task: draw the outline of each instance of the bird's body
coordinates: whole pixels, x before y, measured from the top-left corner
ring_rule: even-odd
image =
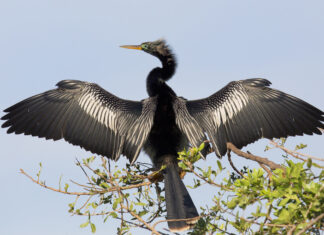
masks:
[[[162,60],[163,67],[153,69],[148,76],[147,81],[147,91],[150,97],[156,97],[156,108],[152,127],[144,147],[145,152],[149,155],[152,161],[158,167],[158,163],[162,163],[161,155],[172,154],[176,156],[180,150],[179,147],[183,147],[183,136],[175,122],[175,114],[172,106],[174,100],[177,97],[174,91],[163,81],[169,79],[173,74],[175,70],[176,64],[173,58],[171,57]],[[169,59],[169,63],[165,62]]]
[[[176,125],[175,120],[175,115],[172,106],[172,99],[167,99],[164,97],[159,97],[157,100],[157,105],[152,127],[147,140],[144,146],[144,150],[151,158],[151,160],[155,163],[156,167],[160,161],[161,164],[161,160],[159,157],[166,154],[172,154],[176,156],[179,151],[185,148],[187,144],[184,140],[184,136]]]
[[[216,93],[204,99],[189,101],[177,96],[175,92],[166,84],[175,72],[176,64],[174,56],[163,40],[147,42],[137,46],[122,46],[127,48],[142,50],[158,58],[163,66],[155,68],[148,75],[146,84],[149,97],[141,101],[133,101],[121,99],[104,90],[96,84],[72,80],[65,80],[58,83],[58,88],[33,96],[14,105],[5,110],[6,114],[1,120],[6,120],[1,127],[9,127],[8,133],[25,134],[56,140],[63,138],[74,145],[78,145],[90,151],[116,160],[122,155],[126,156],[131,162],[135,162],[142,148],[149,155],[155,167],[159,168],[162,164],[167,166],[164,171],[167,214],[167,219],[178,219],[178,221],[167,222],[171,231],[180,231],[188,228],[198,217],[198,213],[179,175],[177,163],[177,153],[185,148],[192,146],[198,147],[208,137],[213,149],[219,158],[226,153],[226,143],[231,142],[240,148],[261,138],[285,137],[306,134],[321,134],[320,128],[324,129],[324,112],[297,98],[277,90],[268,87],[271,83],[264,79],[250,79],[232,82]]]

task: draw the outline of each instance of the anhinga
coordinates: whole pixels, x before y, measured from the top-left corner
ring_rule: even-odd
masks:
[[[166,83],[175,73],[176,63],[174,56],[164,40],[158,40],[153,42],[147,42],[134,46],[121,46],[125,48],[142,50],[158,58],[162,63],[162,67],[156,67],[149,74],[146,81],[149,98],[139,101],[133,101],[121,99],[106,91],[96,84],[73,80],[63,80],[57,84],[58,88],[28,98],[4,110],[7,114],[1,118],[5,121],[2,127],[9,127],[8,133],[24,134],[58,140],[63,138],[71,144],[80,146],[89,151],[117,160],[121,155],[125,155],[132,163],[136,160],[142,148],[149,155],[153,163],[158,169],[162,164],[167,166],[163,171],[164,177],[167,214],[167,219],[181,219],[177,221],[167,222],[171,231],[181,231],[189,228],[190,224],[195,223],[198,217],[198,213],[180,177],[177,162],[177,153],[190,146],[199,146],[208,137],[213,149],[219,158],[226,153],[226,143],[231,142],[240,148],[261,138],[275,138],[307,134],[321,134],[320,128],[324,128],[324,113],[311,105],[295,97],[274,89],[269,88],[270,82],[265,79],[250,79],[231,82],[219,91],[204,99],[189,101],[178,96]]]

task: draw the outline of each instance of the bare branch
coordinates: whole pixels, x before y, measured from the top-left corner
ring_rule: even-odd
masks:
[[[68,192],[64,191],[51,187],[48,186],[36,180],[29,175],[22,169],[20,169],[20,173],[21,173],[26,176],[35,183],[47,189],[65,194],[72,195],[79,195],[77,196],[84,195],[92,195],[95,193],[93,192],[86,193],[82,192]]]
[[[268,166],[273,170],[280,168],[280,169],[284,169],[282,166],[271,161],[266,158],[261,157],[246,153],[240,150],[235,146],[232,143],[228,142],[226,147],[235,153],[239,156],[243,157],[247,159],[252,160],[257,162]]]
[[[231,159],[231,155],[229,150],[227,153],[228,157],[228,160],[233,169],[243,178],[244,178],[244,176],[234,165]]]
[[[288,154],[300,160],[305,161],[306,161],[306,160],[300,157],[299,156],[299,155],[304,157],[320,161],[324,161],[324,159],[301,153],[298,153],[300,152],[290,150],[285,147],[280,145],[276,142],[272,140],[269,142],[276,147],[281,149]]]

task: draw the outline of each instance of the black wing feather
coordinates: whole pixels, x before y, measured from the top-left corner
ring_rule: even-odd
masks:
[[[176,120],[176,124],[180,130],[184,133],[188,140],[190,144],[194,147],[199,147],[200,144],[207,139],[202,128],[201,128],[199,124],[189,113],[186,106],[186,100],[180,97],[176,97],[173,102],[173,109],[175,113]]]
[[[156,105],[156,98],[149,98],[140,102],[125,100],[119,98],[106,91],[96,84],[73,80],[64,80],[57,84],[58,88],[34,96],[24,100],[4,110],[7,114],[1,118],[4,122],[2,127],[9,127],[8,133],[24,134],[56,140],[63,138],[74,145],[78,145],[89,151],[117,160],[121,154],[127,156],[132,163],[136,160],[152,126]]]
[[[307,134],[321,134],[320,128],[324,129],[324,113],[320,110],[309,104],[295,97],[274,89],[268,87],[271,83],[265,79],[248,79],[230,83],[222,89],[209,97],[208,98],[186,102],[187,109],[190,114],[199,124],[199,128],[208,135],[213,145],[216,154],[220,157],[226,153],[226,143],[231,142],[235,145],[240,148],[261,138],[275,138]]]

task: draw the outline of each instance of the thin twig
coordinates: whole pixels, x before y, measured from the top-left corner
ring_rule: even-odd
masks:
[[[137,188],[144,186],[148,186],[152,184],[152,182],[148,181],[146,182],[145,182],[138,184],[127,186],[123,186],[119,188],[122,190],[126,190],[130,189]],[[106,193],[107,192],[117,191],[117,188],[114,187],[107,189]]]
[[[204,177],[200,175],[196,172],[194,170],[192,166],[190,165],[186,165],[189,167],[190,171],[191,172],[196,176],[204,181],[209,184],[212,185],[216,186],[225,190],[231,191],[234,189],[225,186],[223,185],[218,184],[212,181],[208,180]]]
[[[92,195],[95,193],[93,192],[86,193],[80,192],[68,192],[56,189],[52,187],[50,187],[40,182],[39,182],[26,173],[23,169],[20,169],[20,173],[24,174],[26,176],[35,183],[47,189],[65,194],[72,195]]]
[[[155,229],[155,228],[150,225],[144,220],[142,218],[132,211],[127,207],[123,204],[122,205],[124,209],[125,209],[134,217],[139,221],[144,224],[145,224],[145,226],[151,230],[153,234],[160,235],[162,235],[156,230]]]
[[[299,155],[304,157],[309,158],[320,161],[324,161],[324,159],[322,158],[315,157],[310,155],[301,153],[296,151],[293,151],[288,149],[283,146],[280,145],[274,141],[271,140],[270,143],[276,147],[281,149],[286,152],[286,153],[295,157],[301,160],[306,161],[306,160],[299,157],[297,156]]]
[[[271,203],[268,209],[267,213],[265,217],[265,219],[263,223],[265,224],[267,221],[268,219],[270,223],[272,220],[270,216],[272,208],[273,208],[273,206]]]
[[[83,208],[84,208],[91,199],[92,197],[92,195],[88,197],[88,198],[83,204],[80,208],[78,208],[80,212]],[[73,212],[72,215],[76,214],[77,213]],[[76,199],[75,203],[76,205],[76,201],[77,201]],[[77,197],[79,197],[78,195]]]
[[[310,228],[316,223],[323,218],[324,218],[324,213],[321,214],[317,217],[309,222],[305,228],[297,233],[296,235],[300,235],[304,233],[305,232]]]
[[[84,188],[84,190],[86,190],[99,189],[94,191],[99,191],[102,189],[96,188],[91,182],[90,184],[91,186],[81,184],[75,181],[71,180],[70,180],[72,183],[76,185]]]
[[[228,150],[227,154],[228,158],[228,160],[233,169],[243,178],[244,178],[244,176],[234,165],[231,159],[231,155],[230,152],[232,151]]]
[[[90,178],[87,173],[78,159],[76,159],[77,163],[77,166],[79,166],[87,178],[89,182],[92,182]]]
[[[117,189],[116,187],[112,187],[105,190],[97,190],[97,188],[93,188],[91,192],[91,189],[92,188],[88,186],[90,189],[86,189],[90,192],[84,193],[86,192],[73,192],[63,191],[59,189],[54,188],[46,185],[36,180],[25,172],[23,169],[20,169],[20,173],[24,174],[26,176],[32,181],[40,186],[53,191],[58,192],[69,195],[87,195],[102,194],[110,192],[114,192],[118,190]],[[148,181],[142,183],[128,186],[124,186],[120,187],[121,190],[125,190],[142,187],[143,186],[148,186],[152,184],[152,182]],[[72,180],[73,183],[78,185],[79,184],[73,181]],[[85,187],[83,184],[82,187]]]
[[[136,188],[144,186],[147,186],[153,183],[149,181],[148,181],[146,182],[145,182],[133,185],[127,186],[121,186],[123,187],[116,186],[119,188],[113,187],[112,187],[106,190],[101,191],[103,192],[108,192],[117,191],[119,189],[124,190],[133,189],[131,188]],[[110,179],[107,179],[106,177],[94,170],[88,165],[85,166],[95,174],[102,178],[103,179],[108,183],[112,184],[112,180],[114,177],[112,176],[110,171],[105,167],[103,168],[109,173]]]
[[[113,212],[120,213],[120,209],[116,209],[111,211],[106,212],[102,212],[98,213],[94,212],[90,213],[90,216],[99,216],[108,215],[112,213]],[[83,213],[79,213],[75,215],[82,216],[89,216],[88,212],[87,214]]]
[[[161,191],[158,185],[158,183],[155,183],[155,187],[157,198],[158,203],[157,204],[158,209],[157,210],[150,218],[147,222],[150,224],[152,222],[160,215],[160,212],[162,212],[161,201],[160,197]]]

